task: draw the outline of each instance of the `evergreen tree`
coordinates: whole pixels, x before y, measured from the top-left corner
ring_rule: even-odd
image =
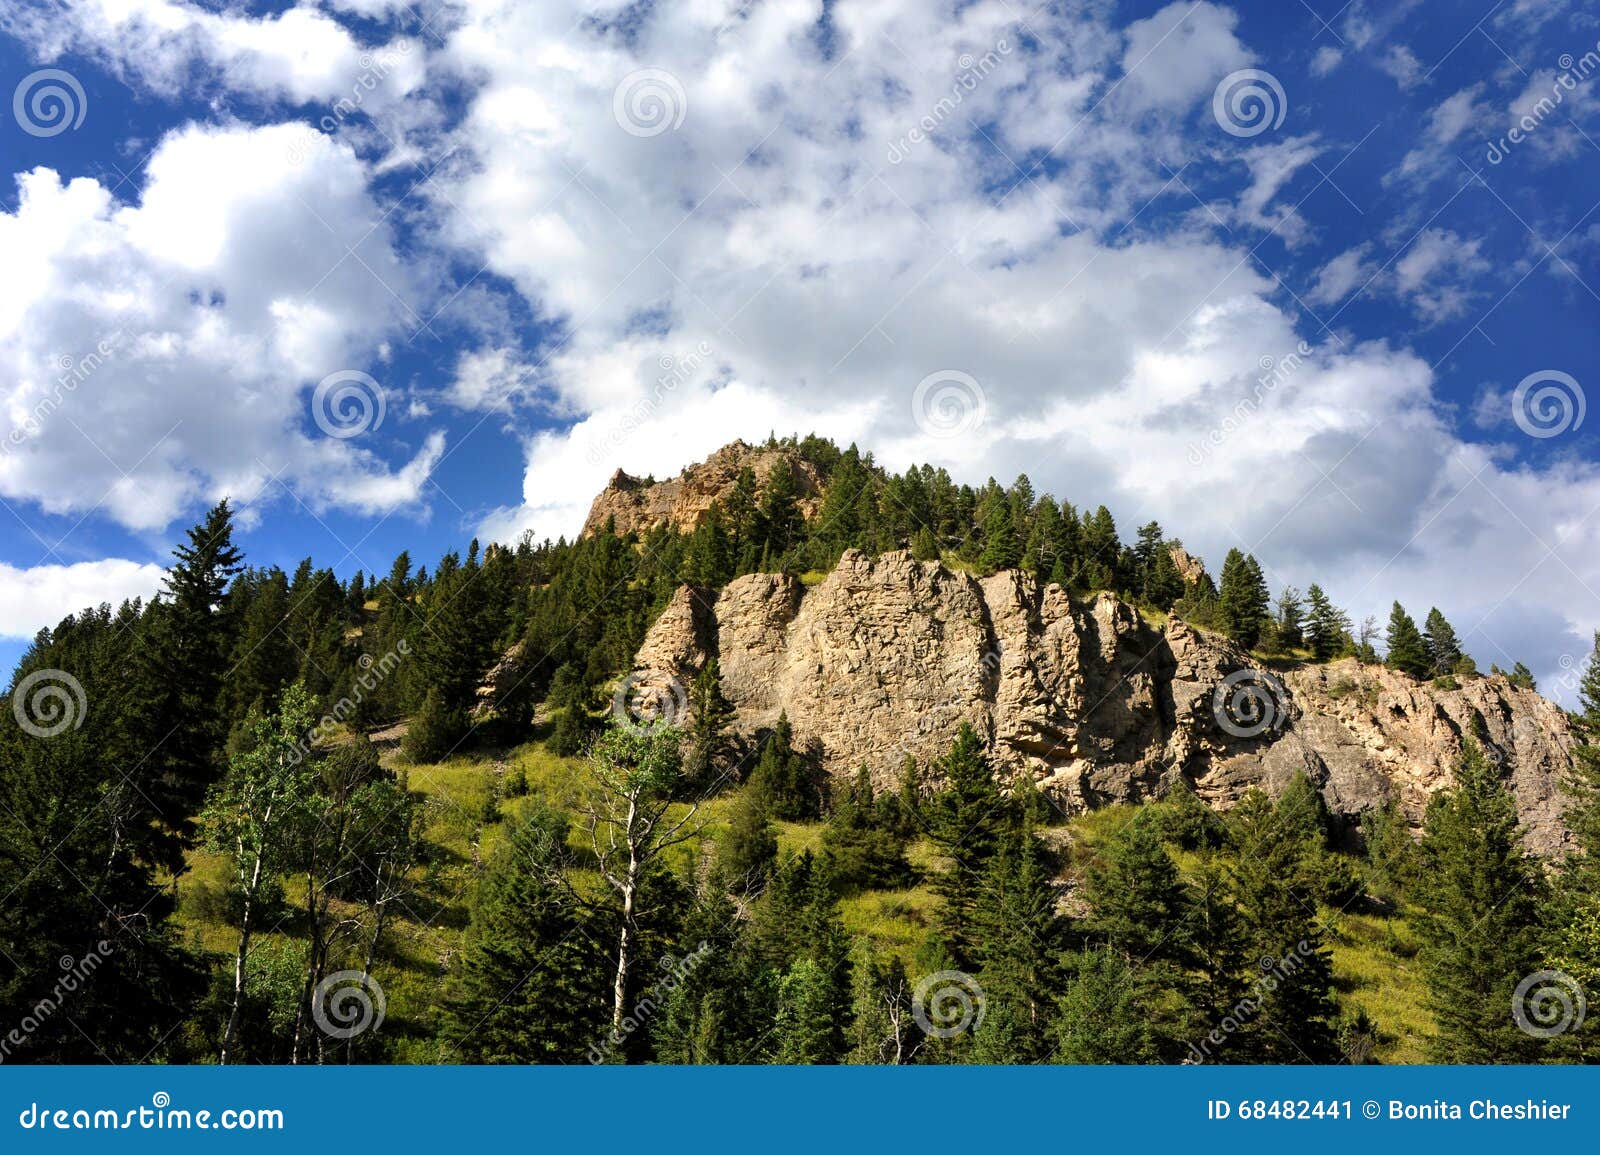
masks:
[[[1314,583],[1307,590],[1306,642],[1315,661],[1322,662],[1329,661],[1336,657],[1344,646],[1349,627],[1348,619],[1344,613],[1335,607],[1320,586]]]
[[[1083,895],[1090,911],[1082,927],[1090,941],[1116,950],[1133,962],[1155,959],[1179,963],[1187,956],[1184,941],[1187,911],[1187,892],[1172,858],[1157,836],[1154,822],[1143,819],[1142,815],[1122,828],[1108,843],[1098,863],[1088,868]]]
[[[496,1063],[583,1062],[606,1033],[609,996],[606,960],[593,944],[599,928],[559,876],[569,865],[566,818],[536,802],[508,824],[503,840],[490,860],[474,905],[466,946],[452,973],[445,1003],[444,1057],[447,1061]]]
[[[949,753],[935,765],[935,771],[945,783],[928,808],[929,834],[949,861],[949,868],[936,879],[935,888],[942,896],[941,927],[958,965],[964,969],[975,966],[976,911],[987,866],[1011,824],[1009,810],[995,783],[989,760],[975,731],[964,722]]]
[[[1009,507],[1005,501],[997,498],[986,514],[983,522],[984,546],[980,559],[980,564],[988,573],[1020,565],[1022,551]]]
[[[1061,922],[1055,911],[1055,895],[1032,832],[1025,828],[1004,837],[985,874],[977,915],[976,953],[986,1015],[974,1034],[974,1059],[987,1063],[1037,1063],[1048,1057],[1051,993],[1060,988],[1058,960],[1062,938]]]
[[[1253,789],[1229,814],[1236,852],[1230,881],[1241,910],[1243,937],[1248,958],[1271,961],[1252,993],[1253,1008],[1237,1037],[1228,1041],[1229,1056],[1241,1061],[1296,1063],[1333,1062],[1338,1053],[1335,1035],[1332,964],[1317,917],[1314,896],[1305,893],[1300,865],[1305,846],[1262,792]]]
[[[140,669],[135,676],[150,700],[134,724],[143,721],[145,746],[155,772],[147,790],[158,812],[179,816],[184,838],[193,837],[191,817],[198,812],[207,790],[220,774],[225,731],[223,680],[236,626],[223,601],[230,579],[241,569],[241,555],[232,543],[232,512],[226,499],[211,509],[203,521],[186,532],[186,541],[174,549],[175,562],[164,579],[164,596],[152,610],[145,646],[136,651]],[[170,868],[182,869],[175,860]]]
[[[719,845],[718,859],[722,872],[736,891],[748,894],[760,892],[770,876],[777,861],[778,843],[770,819],[766,796],[763,791],[752,786],[741,793],[734,807],[729,828]]]
[[[1391,669],[1403,672],[1419,678],[1428,676],[1430,667],[1425,640],[1414,621],[1397,600],[1392,607],[1386,638],[1387,650],[1386,665]]]
[[[1304,610],[1298,591],[1293,586],[1288,586],[1280,593],[1274,624],[1275,640],[1278,648],[1285,652],[1300,648],[1304,643],[1302,623]]]
[[[781,713],[773,732],[764,744],[756,767],[751,776],[751,787],[763,795],[768,809],[774,818],[791,821],[815,818],[820,814],[820,785],[811,759],[793,747],[791,726],[785,713]]]
[[[1219,608],[1220,620],[1223,630],[1245,650],[1254,649],[1269,619],[1270,600],[1264,577],[1254,558],[1232,548],[1225,559],[1221,580]]]
[[[735,713],[734,707],[723,693],[718,658],[711,657],[696,677],[689,692],[688,701],[690,717],[687,729],[684,768],[685,782],[691,786],[710,786],[726,753],[727,733]]]
[[[1463,656],[1456,633],[1440,611],[1433,606],[1426,617],[1424,627],[1424,648],[1430,674],[1435,677],[1442,677],[1457,672],[1458,665],[1462,662]]]
[[[1419,924],[1423,945],[1421,957],[1439,1033],[1429,1043],[1435,1061],[1454,1063],[1526,1062],[1539,1058],[1541,1041],[1520,1030],[1512,1015],[1514,989],[1523,977],[1541,968],[1537,936],[1545,887],[1540,868],[1528,858],[1522,845],[1514,802],[1475,743],[1465,742],[1452,788],[1435,795],[1428,808],[1421,847],[1421,888],[1429,898]]]
[[[1139,995],[1139,984],[1131,966],[1121,954],[1106,948],[1088,951],[1076,958],[1076,971],[1061,1000],[1055,1028],[1055,1060],[1071,1064],[1141,1064],[1157,1062],[1158,1053],[1155,1039]]]

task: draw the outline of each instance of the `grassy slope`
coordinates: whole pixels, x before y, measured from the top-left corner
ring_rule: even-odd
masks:
[[[537,742],[496,755],[455,757],[439,765],[402,767],[395,763],[393,743],[383,756],[424,799],[427,861],[414,872],[419,894],[390,924],[376,972],[388,1000],[385,1034],[396,1041],[397,1060],[432,1063],[441,1057],[435,1040],[446,973],[467,928],[473,886],[504,825],[483,820],[490,789],[520,768],[527,779],[531,796],[573,813],[582,781],[583,763],[551,754]],[[1326,910],[1340,1000],[1347,1009],[1359,1003],[1378,1024],[1381,1034],[1378,1056],[1384,1062],[1420,1062],[1422,1038],[1429,1026],[1411,928],[1406,918],[1332,912]],[[902,890],[865,892],[842,901],[842,918],[849,933],[868,936],[910,965],[933,923],[938,899],[925,882]],[[182,927],[196,945],[215,952],[232,952],[237,938],[220,913],[227,866],[218,856],[196,852],[180,885]],[[1102,843],[1131,818],[1130,807],[1113,807],[1074,818],[1050,840],[1067,846],[1068,871],[1082,871]],[[781,852],[820,851],[821,823],[779,823]],[[301,933],[299,879],[289,879],[279,927],[260,941],[288,940]],[[725,829],[735,793],[727,793],[702,807],[705,837],[700,850],[707,853]],[[917,843],[909,856],[924,876],[938,864],[931,845]],[[511,813],[526,801],[514,799],[501,802],[501,813]],[[584,831],[573,829],[573,848],[584,851]],[[1180,866],[1193,866],[1192,856],[1179,855]],[[696,850],[685,846],[683,869]]]

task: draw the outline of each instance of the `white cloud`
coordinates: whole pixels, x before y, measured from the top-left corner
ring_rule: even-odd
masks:
[[[420,45],[404,37],[376,50],[359,42],[341,23],[311,5],[295,5],[280,12],[254,17],[168,0],[74,0],[69,4],[34,7],[17,5],[0,18],[0,27],[34,46],[35,50],[50,59],[71,51],[97,57],[122,76],[169,96],[204,80],[207,74],[195,66],[204,65],[232,91],[246,90],[299,103],[332,102],[343,98],[378,103],[395,100],[419,87],[424,76]]]
[[[164,573],[162,566],[110,558],[71,564],[51,564],[22,568],[0,563],[0,638],[31,639],[41,628],[52,628],[68,615],[106,602],[114,607],[131,598],[150,599],[159,591]]]
[[[1410,303],[1425,322],[1436,323],[1461,316],[1481,293],[1479,277],[1490,269],[1490,262],[1480,255],[1481,240],[1465,238],[1449,230],[1430,228],[1421,233],[1392,268],[1394,293]]]
[[[186,128],[167,137],[150,158],[139,203],[122,206],[94,179],[63,180],[48,168],[21,175],[17,210],[0,214],[0,248],[8,254],[8,275],[0,291],[0,495],[34,501],[52,513],[83,515],[97,508],[132,529],[160,529],[201,500],[273,498],[281,481],[315,506],[343,505],[368,512],[412,504],[441,447],[432,438],[404,469],[392,475],[375,449],[394,450],[382,426],[361,440],[331,441],[308,420],[308,388],[333,371],[366,365],[379,341],[407,320],[415,273],[396,256],[361,164],[347,148],[297,125],[256,128]]]
[[[1339,66],[1343,59],[1343,53],[1338,49],[1331,46],[1324,46],[1319,48],[1313,57],[1310,67],[1312,74],[1318,78],[1330,75]]]
[[[1410,48],[1403,44],[1393,44],[1388,47],[1378,60],[1378,68],[1392,78],[1402,91],[1408,91],[1422,82],[1424,75],[1423,66]]]
[[[1151,109],[1182,110],[1211,95],[1216,84],[1227,74],[1250,63],[1251,56],[1236,36],[1237,16],[1231,8],[1201,1],[1197,3],[1178,0],[1147,19],[1132,22],[1126,29],[1126,46],[1121,63],[1125,79],[1122,85],[1122,98],[1130,111],[1139,112]]]
[[[1331,259],[1321,268],[1312,287],[1304,296],[1309,304],[1340,304],[1350,292],[1363,286],[1374,275],[1376,268],[1366,259],[1372,245],[1365,241]]]
[[[1484,87],[1479,83],[1459,91],[1442,101],[1431,110],[1423,129],[1421,144],[1407,152],[1398,168],[1385,179],[1385,183],[1404,180],[1419,184],[1429,183],[1447,174],[1459,174],[1465,180],[1467,173],[1456,160],[1455,143],[1469,130],[1482,123],[1487,112],[1480,99]]]

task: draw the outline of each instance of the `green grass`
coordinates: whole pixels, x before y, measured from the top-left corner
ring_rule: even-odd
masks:
[[[570,841],[580,864],[573,878],[578,889],[598,894],[602,885],[594,871],[587,833],[578,814],[588,771],[580,759],[559,757],[535,741],[503,751],[453,757],[440,764],[409,766],[396,763],[392,749],[384,761],[405,776],[410,789],[421,796],[425,857],[412,874],[417,894],[389,922],[377,968],[388,1002],[386,1035],[399,1061],[432,1062],[441,1058],[435,1041],[452,961],[463,947],[473,892],[506,827],[505,821],[537,798],[574,817]],[[1378,1025],[1378,1057],[1385,1062],[1419,1062],[1423,1057],[1422,1042],[1431,1028],[1409,912],[1389,916],[1327,912],[1339,1003],[1346,1014],[1361,1006]],[[863,892],[841,900],[840,914],[848,934],[865,937],[912,969],[936,922],[940,901],[928,881],[946,865],[932,841],[921,838],[907,849],[919,883],[904,889]],[[234,950],[238,935],[226,919],[230,864],[223,856],[201,850],[191,854],[189,871],[179,880],[179,922],[186,940],[223,960]],[[1065,875],[1079,878],[1107,843],[1139,815],[1139,806],[1115,805],[1075,816],[1049,833],[1051,844],[1063,849]],[[668,865],[684,878],[695,873],[725,835],[743,788],[736,787],[700,804],[695,818],[701,836],[675,849]],[[821,853],[824,824],[817,822],[775,822],[781,854]],[[303,935],[301,878],[286,880],[280,927],[258,939],[263,944]],[[506,779],[520,769],[530,791],[526,798],[504,798]],[[1191,874],[1203,857],[1194,851],[1174,854],[1182,872]],[[492,792],[500,797],[501,821],[485,823],[485,802]]]

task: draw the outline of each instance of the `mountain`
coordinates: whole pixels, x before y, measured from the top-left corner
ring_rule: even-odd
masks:
[[[1563,710],[1502,676],[1469,677],[1453,690],[1353,659],[1268,671],[1230,642],[1172,616],[1157,625],[1108,592],[1083,601],[1017,570],[981,578],[896,551],[873,558],[849,549],[825,579],[811,588],[787,574],[744,574],[717,591],[680,587],[639,648],[631,683],[633,693],[676,701],[710,657],[717,657],[739,735],[752,742],[784,713],[830,775],[840,777],[866,764],[880,788],[896,782],[907,754],[925,768],[946,751],[963,721],[987,740],[997,775],[1012,784],[1027,775],[1065,812],[1159,797],[1182,778],[1212,805],[1225,809],[1257,784],[1275,794],[1300,770],[1320,789],[1332,813],[1348,826],[1393,799],[1419,824],[1429,796],[1448,783],[1464,736],[1475,734],[1508,776],[1532,850],[1557,854],[1564,844],[1559,783],[1571,761],[1573,737]]]
[[[619,469],[593,502],[582,532],[586,538],[600,532],[610,523],[617,534],[641,533],[661,525],[682,533],[693,532],[713,503],[726,504],[743,469],[751,469],[758,485],[764,488],[775,468],[788,468],[794,477],[802,516],[815,516],[824,487],[815,465],[794,450],[785,447],[756,449],[739,439],[719,449],[703,462],[688,467],[676,478],[661,482],[637,478]]]

